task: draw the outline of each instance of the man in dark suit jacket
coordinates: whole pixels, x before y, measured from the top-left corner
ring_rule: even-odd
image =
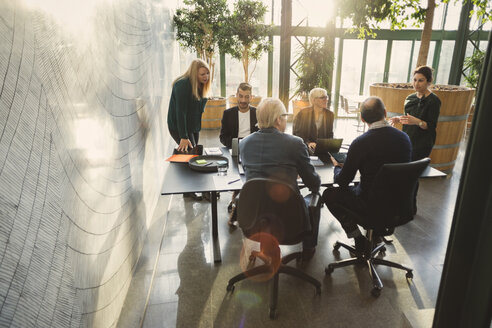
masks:
[[[238,86],[236,95],[238,103],[238,106],[230,108],[224,111],[222,119],[220,135],[220,140],[223,145],[231,149],[233,138],[243,138],[252,133],[258,131],[256,113],[256,108],[249,106],[252,96],[252,86],[244,81]],[[235,203],[238,192],[234,192],[231,201],[228,206],[228,210],[231,214],[228,223],[232,228],[237,218],[237,214],[235,208]]]
[[[230,108],[224,111],[222,121],[220,135],[220,140],[223,145],[231,149],[232,139],[235,138],[243,138],[252,133],[258,130],[257,125],[256,112],[256,108],[249,106],[252,96],[252,87],[250,84],[243,82],[238,87],[236,95],[238,102],[238,106]]]

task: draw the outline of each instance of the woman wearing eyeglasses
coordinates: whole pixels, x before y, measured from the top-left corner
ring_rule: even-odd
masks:
[[[403,126],[402,130],[409,135],[412,145],[412,160],[418,160],[429,156],[436,140],[436,128],[440,110],[441,102],[437,96],[433,93],[429,89],[433,79],[432,75],[433,69],[427,66],[421,66],[413,71],[413,86],[416,92],[408,96],[405,100],[404,111],[406,115],[390,118],[391,123],[401,123]]]
[[[334,114],[329,109],[329,98],[325,89],[321,88],[313,88],[309,94],[309,99],[311,106],[302,109],[296,116],[293,123],[293,134],[302,138],[308,147],[310,155],[313,155],[316,147],[317,140],[320,138],[333,138],[333,130]]]

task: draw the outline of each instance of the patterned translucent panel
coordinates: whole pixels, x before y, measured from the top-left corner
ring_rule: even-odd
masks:
[[[0,1],[0,315],[0,326],[31,327],[75,327],[80,326],[107,327],[116,325],[123,302],[159,196],[163,174],[160,161],[168,151],[170,141],[165,124],[167,104],[171,82],[179,73],[176,47],[169,21],[170,9],[153,1]]]

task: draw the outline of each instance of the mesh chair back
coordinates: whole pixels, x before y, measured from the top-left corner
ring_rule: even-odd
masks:
[[[404,224],[413,219],[414,199],[414,195],[418,179],[430,162],[429,157],[415,162],[387,164],[383,165],[375,177],[368,202],[368,211],[371,218],[371,225],[364,228],[377,229],[393,228]]]
[[[307,209],[304,200],[301,195],[288,184],[278,181],[258,178],[249,180],[244,184],[240,193],[238,208],[238,222],[245,236],[249,238],[260,232],[267,232],[275,236],[279,243],[285,245],[289,245],[296,244],[302,241],[306,230],[308,219]]]

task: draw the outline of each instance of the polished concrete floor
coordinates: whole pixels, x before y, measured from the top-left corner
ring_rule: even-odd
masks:
[[[243,246],[241,230],[229,230],[226,223],[228,218],[226,207],[231,197],[231,193],[222,193],[219,202],[219,233],[223,260],[221,264],[214,264],[211,257],[210,218],[210,205],[207,201],[194,202],[179,195],[161,197],[155,215],[154,225],[150,231],[136,270],[118,325],[122,327],[369,327],[410,327],[408,316],[420,316],[425,313],[430,319],[435,306],[460,176],[463,148],[453,174],[447,177],[421,180],[418,198],[418,213],[412,222],[397,229],[394,238],[394,245],[388,246],[385,258],[409,265],[414,268],[414,279],[406,281],[405,272],[384,267],[378,270],[385,287],[377,300],[370,295],[371,280],[366,267],[350,267],[338,269],[331,275],[325,275],[324,268],[329,262],[348,257],[347,251],[333,252],[332,245],[337,239],[347,240],[341,228],[325,206],[322,210],[318,247],[314,258],[306,264],[300,264],[303,270],[322,282],[322,295],[316,295],[313,286],[291,277],[281,276],[277,319],[272,321],[268,317],[269,282],[244,281],[237,284],[233,293],[225,292],[228,279],[240,271],[240,257]],[[347,143],[357,136],[354,120],[338,119],[335,128],[335,135],[344,137]],[[207,146],[219,146],[218,131],[201,131],[201,143]]]

